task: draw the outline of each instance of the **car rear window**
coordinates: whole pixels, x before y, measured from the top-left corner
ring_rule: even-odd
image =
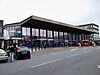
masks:
[[[1,49],[0,48],[0,53],[5,53],[5,51]]]
[[[20,51],[28,50],[28,48],[27,47],[24,47],[20,48]]]
[[[88,41],[83,41],[83,43],[88,43]]]

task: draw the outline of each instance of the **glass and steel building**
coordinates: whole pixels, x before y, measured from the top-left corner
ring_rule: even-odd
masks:
[[[94,40],[99,40],[100,39],[99,36],[99,25],[92,23],[88,24],[82,25],[77,26],[80,27],[88,29],[94,31],[98,32],[97,33],[91,34],[91,39]]]

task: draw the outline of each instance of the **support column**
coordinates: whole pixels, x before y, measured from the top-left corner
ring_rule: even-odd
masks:
[[[46,34],[47,44],[47,48],[49,43],[48,40],[48,29],[46,29]]]
[[[65,39],[64,36],[64,31],[63,34],[63,41]]]
[[[21,24],[20,29],[21,33],[20,34],[21,39],[22,37],[22,26]]]
[[[60,31],[58,31],[58,39],[60,39],[59,34]]]
[[[31,45],[31,50],[33,53],[32,41],[32,28],[30,26],[30,37],[31,43],[30,41]]]
[[[64,33],[63,31],[63,44],[65,47],[65,42]]]
[[[54,39],[54,31],[52,31],[52,39]]]
[[[53,48],[54,46],[55,41],[54,38],[54,31],[52,31],[52,38],[54,42],[53,43]]]
[[[40,38],[40,28],[38,34],[39,32],[39,40]]]

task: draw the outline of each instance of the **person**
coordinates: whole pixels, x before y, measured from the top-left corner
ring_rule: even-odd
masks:
[[[47,44],[45,41],[44,44],[43,43],[44,46],[44,50],[46,48]]]
[[[14,60],[14,46],[12,44],[9,48],[10,52],[9,55],[10,53],[10,61],[13,62]]]

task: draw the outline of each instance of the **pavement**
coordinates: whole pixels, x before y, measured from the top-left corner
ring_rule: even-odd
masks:
[[[69,46],[71,47],[67,46],[65,47],[56,47],[48,48],[37,50],[34,49],[32,53],[45,52],[52,51],[63,50],[67,48],[75,48],[80,46]]]

